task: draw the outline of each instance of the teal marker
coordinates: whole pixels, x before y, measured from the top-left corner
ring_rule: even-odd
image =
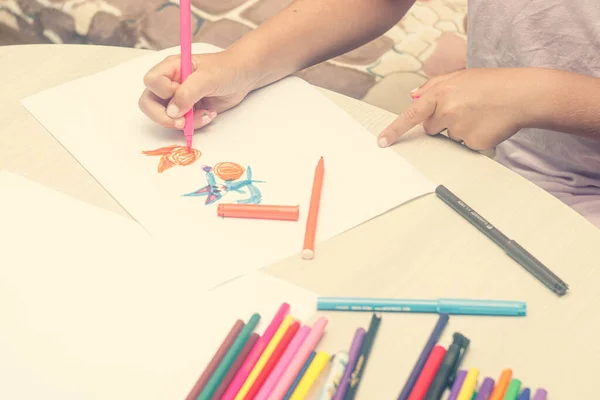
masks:
[[[317,309],[323,311],[352,311],[385,312],[428,313],[433,313],[455,315],[475,315],[498,316],[525,316],[527,309],[525,302],[513,301],[489,300],[457,299],[446,299],[428,300],[361,298],[323,297],[319,297],[317,301]]]
[[[218,366],[203,390],[197,398],[197,400],[209,400],[211,399],[234,362],[236,358],[242,350],[254,330],[260,321],[260,315],[255,312],[244,327],[221,362]]]

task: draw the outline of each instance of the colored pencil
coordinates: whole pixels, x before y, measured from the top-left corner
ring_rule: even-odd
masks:
[[[519,394],[521,386],[521,381],[518,379],[512,379],[505,393],[503,400],[517,400],[517,398]]]
[[[244,362],[242,366],[227,389],[221,400],[233,400],[240,390],[261,356],[273,338],[290,309],[290,305],[287,303],[283,303],[278,310],[263,334],[257,342],[255,346]]]
[[[467,375],[467,371],[465,370],[460,370],[457,374],[452,386],[451,391],[447,400],[456,400],[459,394],[465,379]]]
[[[192,39],[191,22],[192,18],[191,9],[191,0],[180,0],[180,26],[181,66],[181,81],[182,83],[191,75],[193,70],[192,57]],[[185,113],[184,135],[186,139],[187,148],[192,148],[192,144],[194,129],[194,107],[193,107]]]
[[[438,320],[423,349],[398,398],[398,400],[407,400],[420,374],[422,369],[426,362],[433,348],[436,344],[444,330],[448,322],[449,318],[448,314],[440,314]]]
[[[246,343],[254,330],[260,321],[260,314],[254,313],[246,325],[242,330],[231,347],[198,397],[197,400],[210,400],[233,363],[235,359]]]
[[[321,198],[324,174],[324,159],[321,157],[315,170],[314,178],[307,221],[302,254],[301,253],[303,259],[312,259],[314,255],[315,240],[316,234],[318,216]]]
[[[358,328],[355,332],[350,348],[349,353],[349,359],[348,364],[335,395],[334,400],[343,400],[347,390],[350,382],[352,372],[353,372],[359,357],[362,346],[364,342],[364,338],[366,333],[363,328]]]
[[[312,387],[330,360],[330,355],[325,352],[318,352],[308,368],[291,396],[290,400],[304,400],[309,393]]]
[[[530,392],[531,392],[529,388],[525,388],[521,393],[518,398],[518,400],[530,400]]]
[[[489,399],[490,400],[502,400],[512,377],[512,370],[510,369],[503,370],[499,379]]]
[[[313,325],[311,331],[294,357],[271,393],[269,400],[281,400],[289,387],[305,362],[320,340],[325,330],[328,320],[324,317],[320,317]]]
[[[296,335],[300,327],[300,323],[296,320],[287,330],[286,332],[269,359],[244,398],[244,400],[254,400],[256,395],[280,359],[286,349]]]
[[[270,394],[285,370],[289,365],[291,361],[310,332],[310,327],[305,325],[300,328],[300,329],[271,373],[261,388],[255,399],[256,400],[268,400]]]
[[[494,379],[490,377],[486,377],[480,387],[477,395],[476,400],[488,400],[493,390],[495,383]]]
[[[540,388],[538,389],[537,389],[534,395],[533,400],[546,400],[547,398],[547,392],[545,389],[541,388]]]
[[[201,375],[187,396],[185,400],[195,400],[201,392],[219,364],[220,364],[225,355],[246,324],[241,320],[237,320],[214,355]]]
[[[370,355],[381,321],[381,317],[373,313],[370,323],[356,366],[351,375],[350,385],[349,386],[346,395],[345,400],[353,400],[355,397]]]
[[[331,364],[331,368],[326,378],[322,389],[319,395],[318,400],[332,400],[338,387],[346,368],[349,360],[349,354],[345,351],[340,351],[334,355]]]
[[[225,391],[229,386],[235,375],[239,370],[245,360],[260,337],[258,333],[254,332],[251,335],[246,344],[242,350],[236,358],[230,369],[227,373],[223,379],[221,383],[215,392],[213,398],[221,399]]]
[[[292,316],[288,315],[284,319],[271,340],[262,354],[235,397],[235,400],[243,400],[256,379],[278,345],[287,330],[294,320]]]
[[[424,399],[431,384],[439,368],[446,353],[446,349],[442,346],[436,345],[432,350],[429,357],[422,370],[409,396],[409,400],[420,400]]]
[[[457,400],[471,400],[474,393],[477,385],[477,381],[479,374],[479,369],[475,368],[471,368],[468,372],[458,396]]]
[[[317,353],[313,351],[308,358],[295,378],[291,385],[288,389],[283,399],[284,400],[289,400],[296,389],[301,380],[313,361]]]

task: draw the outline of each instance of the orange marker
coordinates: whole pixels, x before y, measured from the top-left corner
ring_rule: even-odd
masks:
[[[502,400],[509,384],[512,376],[512,370],[510,369],[503,370],[499,379],[489,399],[490,400]]]
[[[303,259],[312,259],[314,256],[314,249],[316,229],[321,196],[324,173],[324,159],[321,157],[315,170],[314,180],[313,185],[306,227],[303,249],[301,255]]]
[[[275,220],[296,221],[299,219],[299,206],[285,206],[271,205],[249,204],[218,204],[217,213],[220,217],[240,218],[263,219]]]

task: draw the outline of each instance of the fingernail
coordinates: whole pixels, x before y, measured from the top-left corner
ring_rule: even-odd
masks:
[[[203,124],[207,124],[210,123],[211,119],[208,115],[204,115],[201,120],[202,125]]]
[[[174,121],[174,126],[177,128],[184,128],[185,124],[185,119],[183,118],[179,118]]]
[[[421,88],[419,87],[416,88],[411,90],[410,93],[413,93],[419,90]]]
[[[378,140],[378,143],[381,148],[382,147],[387,147],[388,143],[388,140],[385,138],[383,137]]]
[[[211,119],[213,119],[217,116],[217,112],[213,111],[210,111],[209,114],[208,114]]]
[[[175,118],[179,116],[179,108],[174,104],[169,104],[166,111],[168,116],[172,118]]]

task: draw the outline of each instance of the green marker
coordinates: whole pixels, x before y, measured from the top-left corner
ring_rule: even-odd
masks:
[[[517,379],[512,379],[505,393],[503,400],[517,400],[521,386],[521,381]]]
[[[477,396],[477,392],[478,393],[476,390],[473,394],[472,400],[475,400]]]
[[[242,330],[221,362],[218,366],[203,390],[197,398],[197,400],[209,400],[211,399],[234,362],[236,358],[242,350],[254,330],[260,321],[260,315],[255,312]]]

